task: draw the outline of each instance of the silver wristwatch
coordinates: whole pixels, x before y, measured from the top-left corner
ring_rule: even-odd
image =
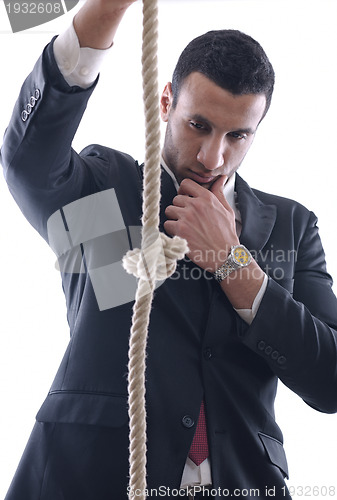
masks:
[[[225,262],[215,271],[214,276],[219,283],[229,276],[230,273],[240,268],[245,267],[249,265],[252,259],[252,255],[246,247],[242,245],[237,245],[231,247],[230,253]]]

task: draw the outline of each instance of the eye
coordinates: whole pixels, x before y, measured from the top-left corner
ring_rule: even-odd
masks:
[[[205,129],[204,125],[198,122],[193,121],[189,120],[191,121],[189,122],[192,127],[197,129],[198,130],[203,130]]]
[[[232,138],[236,140],[242,140],[247,138],[247,134],[238,132],[230,132],[228,135]]]

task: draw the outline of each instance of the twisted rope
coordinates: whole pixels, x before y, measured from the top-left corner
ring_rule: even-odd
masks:
[[[177,259],[181,259],[188,250],[186,241],[176,237],[172,239],[159,231],[160,175],[160,125],[157,56],[158,34],[158,9],[157,0],[143,0],[143,32],[142,59],[143,91],[145,114],[146,147],[143,186],[142,246],[140,250],[136,249],[127,253],[123,260],[123,264],[126,270],[139,278],[133,314],[129,345],[129,373],[128,377],[130,434],[129,435],[129,499],[134,498],[135,492],[140,500],[146,500],[146,422],[145,391],[146,349],[148,329],[151,307],[156,280],[164,279],[170,276],[175,270]]]

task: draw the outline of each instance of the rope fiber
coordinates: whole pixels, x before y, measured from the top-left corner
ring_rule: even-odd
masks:
[[[150,313],[156,281],[165,279],[174,273],[177,260],[182,259],[188,251],[187,242],[179,237],[170,238],[159,231],[160,181],[161,172],[160,163],[160,124],[157,53],[158,41],[158,0],[143,0],[143,23],[142,68],[146,145],[143,185],[142,248],[130,251],[123,257],[123,265],[127,272],[134,275],[139,279],[136,293],[129,344],[128,387],[129,397],[128,401],[130,430],[129,437],[129,499],[134,499],[135,491],[140,500],[146,500],[146,417],[145,394],[146,350]]]

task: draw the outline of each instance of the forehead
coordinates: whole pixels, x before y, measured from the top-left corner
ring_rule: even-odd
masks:
[[[256,129],[263,115],[266,104],[266,98],[264,94],[257,94],[235,95],[219,86],[199,72],[193,72],[184,81],[181,87],[176,108],[186,117],[191,114],[202,116],[216,126],[227,126],[231,124],[230,128],[249,128]]]

